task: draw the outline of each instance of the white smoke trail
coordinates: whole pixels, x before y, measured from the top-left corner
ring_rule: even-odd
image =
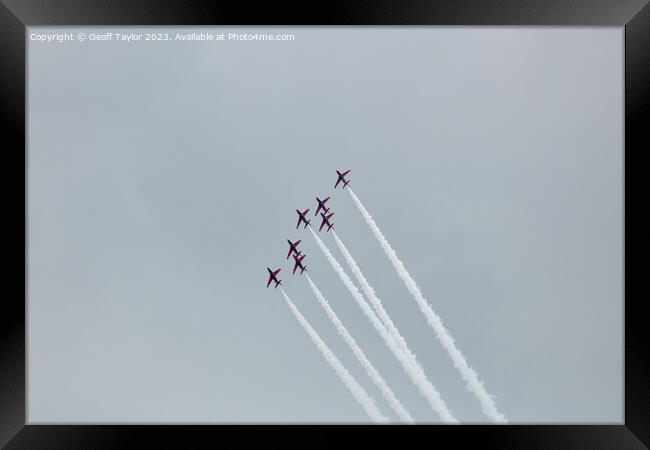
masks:
[[[286,302],[298,321],[321,352],[328,363],[336,372],[347,387],[364,410],[373,421],[379,423],[386,423],[388,420],[379,411],[373,400],[351,374],[347,370],[333,353],[327,346],[289,298],[284,290],[280,288]]]
[[[414,364],[416,364],[423,370],[416,357],[411,351],[408,345],[396,326],[384,308],[380,300],[361,271],[358,265],[348,250],[335,232],[333,230],[333,234],[336,243],[357,280],[360,284],[365,295],[369,299],[379,318],[396,340],[402,349],[412,360]]]
[[[368,359],[365,354],[348,331],[322,294],[310,278],[306,273],[306,277],[311,288],[323,308],[359,362],[395,412],[403,423],[414,423],[413,419],[408,412],[397,398],[392,390],[387,384],[383,378]]]
[[[492,396],[486,390],[475,371],[468,364],[464,356],[456,346],[453,338],[443,324],[441,319],[433,310],[426,300],[415,282],[368,212],[351,189],[348,189],[350,196],[368,224],[400,277],[415,300],[428,323],[433,329],[437,337],[447,352],[466,383],[469,391],[479,400],[483,413],[495,423],[507,423],[506,417],[498,411]]]
[[[443,422],[450,423],[458,423],[435,388],[428,380],[422,370],[410,360],[390,334],[363,297],[344,270],[317,234],[316,234],[310,226],[310,230],[319,247],[326,257],[336,272],[359,306],[375,328],[380,334],[391,351],[398,360],[409,377],[432,407],[440,416]]]

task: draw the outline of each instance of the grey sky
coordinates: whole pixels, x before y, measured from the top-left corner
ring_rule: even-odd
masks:
[[[300,328],[277,291],[265,288],[267,267],[280,267],[288,295],[386,415],[391,412],[321,309],[304,279],[290,275],[286,239],[302,239],[310,276],[397,395],[418,421],[438,421],[331,269],[307,231],[295,231],[296,208],[315,208],[314,196],[332,195],[336,169],[352,169],[350,182],[466,356],[511,422],[623,422],[622,186],[623,100],[623,28],[502,28],[298,27],[273,29],[296,34],[293,42],[70,42],[63,44],[28,43],[28,171],[29,253],[28,414],[30,422],[366,422],[367,417]],[[337,232],[354,256],[452,412],[464,423],[486,420],[347,194],[338,191],[332,200]],[[326,243],[344,265],[331,236],[323,235]],[[55,32],[57,28],[30,28],[30,32]]]

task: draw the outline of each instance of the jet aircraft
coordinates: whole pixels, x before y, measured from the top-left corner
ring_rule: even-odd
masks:
[[[325,224],[326,225],[328,226],[327,232],[328,231],[332,228],[333,228],[333,224],[328,220],[334,215],[334,213],[330,213],[330,214],[326,216],[323,212],[322,214],[321,212],[322,222],[320,226],[319,231],[320,232]]]
[[[304,223],[304,228],[306,228],[311,223],[306,217],[306,215],[310,209],[306,209],[304,212],[300,212],[297,208],[296,211],[298,214],[298,221],[296,225],[296,229],[301,225],[299,224]]]
[[[314,216],[318,216],[319,213],[321,209],[326,213],[329,212],[329,208],[326,207],[326,204],[330,197],[326,197],[324,200],[320,200],[317,196],[316,200],[318,204],[317,210],[315,212]]]
[[[301,269],[300,275],[301,274],[306,270],[306,266],[304,266],[302,262],[305,257],[304,253],[302,256],[298,257],[297,255],[293,255],[294,260],[295,262],[293,270],[293,274],[295,274],[297,268]]]
[[[301,240],[297,240],[294,244],[289,240],[287,240],[288,243],[290,247],[286,259],[290,259],[288,258],[294,253],[299,256],[302,253],[296,249],[299,243],[300,245]]]
[[[274,288],[278,288],[276,287],[281,284],[281,280],[278,279],[277,276],[281,270],[281,268],[276,269],[278,270],[273,271],[269,268],[267,266],[267,270],[269,274],[269,279],[267,283],[267,288],[270,286],[271,282],[275,282],[275,284]]]
[[[349,170],[348,170],[342,173],[340,171],[336,170],[337,174],[338,174],[338,178],[334,187],[335,188],[340,184],[338,183],[343,182],[343,187],[341,188],[345,188],[348,185],[350,181],[345,179],[345,176],[351,171]]]

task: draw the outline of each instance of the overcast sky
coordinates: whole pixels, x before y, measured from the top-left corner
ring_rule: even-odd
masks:
[[[309,274],[400,399],[418,422],[439,421],[347,292],[306,230],[295,230],[296,208],[315,208],[314,196],[334,195],[335,169],[350,169],[351,186],[370,211],[502,411],[514,423],[623,422],[623,281],[622,276],[623,28],[294,27],[273,30],[296,34],[291,42],[28,42],[28,315],[28,416],[30,422],[367,422],[366,415],[296,322],[278,291],[266,288],[266,267],[279,268],[289,296],[387,416],[392,413],[315,300],[304,278],[290,275],[286,239],[301,239]],[[463,422],[486,422],[476,399],[469,392],[346,192],[337,192],[331,201],[335,226],[453,414]],[[323,232],[324,241],[344,264],[331,236]],[[63,31],[59,28],[30,28],[30,33]],[[72,28],[73,33],[121,30]],[[228,32],[236,29],[215,28],[202,31]],[[156,28],[122,30],[144,33]]]

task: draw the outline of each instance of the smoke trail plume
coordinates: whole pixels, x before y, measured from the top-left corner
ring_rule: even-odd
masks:
[[[384,326],[340,265],[320,238],[310,226],[310,230],[319,247],[326,257],[336,272],[359,306],[375,328],[380,334],[391,351],[398,360],[413,383],[419,388],[420,392],[445,423],[458,423],[447,407],[444,401],[434,386],[430,383],[421,369],[410,360]]]
[[[380,300],[361,271],[358,265],[348,250],[335,232],[333,230],[333,234],[336,243],[357,280],[361,286],[366,297],[370,302],[381,321],[397,341],[402,349],[412,360],[416,364],[423,370],[416,357],[411,351],[403,337],[384,308]]]
[[[339,360],[327,346],[289,298],[283,288],[280,288],[286,302],[298,321],[320,351],[328,363],[335,371],[373,422],[385,423],[388,421],[379,411],[373,400],[351,374],[345,368]]]
[[[348,190],[353,201],[370,227],[398,274],[417,303],[428,323],[433,329],[437,337],[449,355],[454,365],[460,373],[467,386],[468,390],[479,400],[483,413],[492,421],[498,423],[507,423],[506,417],[498,411],[492,396],[486,390],[475,371],[468,364],[464,356],[456,346],[453,338],[443,324],[441,319],[433,310],[426,300],[415,282],[368,212],[351,189]]]
[[[338,332],[343,338],[367,373],[402,422],[409,423],[414,423],[413,419],[396,397],[394,393],[379,373],[368,359],[365,354],[348,331],[322,294],[308,275],[305,275],[312,290],[330,319],[334,324]]]

